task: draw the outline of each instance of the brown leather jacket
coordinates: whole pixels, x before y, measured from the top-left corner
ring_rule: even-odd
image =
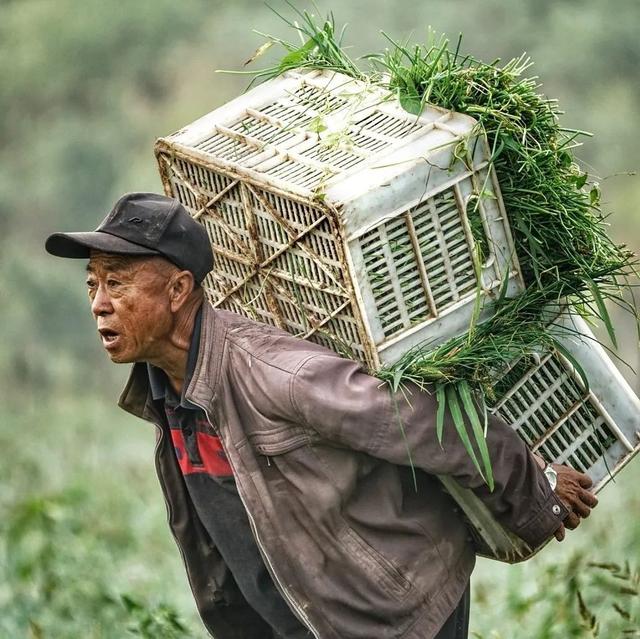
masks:
[[[387,387],[362,371],[359,365],[312,343],[298,339],[282,331],[226,311],[215,310],[205,302],[198,359],[185,397],[205,410],[212,428],[221,438],[259,546],[277,585],[299,618],[321,639],[427,639],[433,637],[462,596],[475,562],[474,548],[457,508],[433,474],[450,475],[466,487],[472,488],[503,524],[534,547],[546,540],[559,526],[567,511],[554,515],[551,507],[559,503],[546,479],[518,436],[500,420],[492,418],[488,432],[496,489],[490,493],[465,452],[447,414],[442,448],[435,435],[436,397],[408,385],[407,396],[392,397]],[[167,503],[169,523],[181,551],[198,608],[207,629],[218,639],[262,639],[272,635],[245,603],[219,554],[199,522],[181,476],[162,417],[151,400],[145,364],[136,364],[120,400],[120,407],[159,426],[156,467]]]

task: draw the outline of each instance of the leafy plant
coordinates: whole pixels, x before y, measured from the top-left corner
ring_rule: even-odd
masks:
[[[602,563],[589,560],[585,554],[579,552],[571,555],[563,561],[549,565],[536,573],[535,581],[520,589],[510,590],[506,602],[510,615],[528,629],[526,636],[530,639],[604,639],[640,636],[640,570],[628,562],[619,563],[613,562]],[[476,604],[483,605],[491,596],[481,583],[475,591]],[[503,635],[494,632],[489,636],[478,632],[473,632],[475,639],[508,639]]]
[[[133,621],[128,628],[128,632],[144,639],[156,639],[160,636],[164,639],[184,639],[192,636],[179,617],[178,613],[170,605],[162,604],[152,607],[130,595],[124,594],[120,597],[125,610]]]
[[[173,607],[163,603],[153,604],[134,594],[118,594],[109,580],[112,545],[121,546],[127,543],[126,533],[117,533],[117,539],[110,539],[103,534],[98,536],[84,517],[90,511],[88,493],[82,489],[70,488],[56,494],[34,496],[17,502],[7,509],[0,531],[4,540],[0,566],[3,586],[0,590],[0,632],[4,636],[25,636],[26,631],[34,639],[42,637],[77,636],[101,638],[122,637],[125,633],[146,638],[186,639],[192,635]]]
[[[298,20],[291,20],[272,7],[269,8],[299,35],[300,43],[292,42],[258,31],[266,40],[246,62],[245,66],[260,57],[275,44],[285,49],[286,53],[277,65],[265,68],[257,72],[251,71],[240,72],[226,71],[224,73],[244,73],[254,76],[254,80],[269,79],[292,69],[307,68],[321,68],[333,70],[350,76],[364,79],[364,75],[345,51],[342,44],[346,26],[337,33],[334,16],[331,12],[321,26],[316,23],[314,16],[305,11],[301,11],[291,2],[287,0],[286,3]]]

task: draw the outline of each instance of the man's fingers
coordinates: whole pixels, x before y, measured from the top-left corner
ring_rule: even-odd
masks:
[[[591,509],[597,505],[598,501],[596,496],[589,491],[581,489],[574,498],[571,499],[571,510],[581,518],[586,518],[590,515]]]
[[[578,515],[583,518],[587,518],[589,515],[591,510],[589,506],[581,500],[577,499],[573,504],[573,511]]]
[[[597,505],[598,501],[594,494],[588,489],[594,484],[589,476],[574,469],[569,466],[560,464],[553,464],[553,468],[556,470],[558,479],[555,490],[556,494],[569,511],[563,522],[564,526],[562,532],[556,531],[555,536],[560,540],[566,535],[566,529],[574,530],[580,523],[581,519],[589,516],[592,508]]]
[[[578,481],[581,487],[584,488],[589,488],[593,485],[593,481],[592,480],[588,475],[581,473],[579,474],[578,475]]]
[[[582,502],[589,506],[590,508],[594,508],[598,504],[598,500],[596,496],[591,492],[587,490],[583,490],[580,494],[580,498]]]
[[[565,537],[565,529],[564,525],[560,524],[562,525],[556,530],[554,534],[556,539],[559,541],[563,541]]]
[[[580,517],[576,514],[571,511],[564,520],[564,524],[566,528],[573,529],[577,528],[580,522]]]

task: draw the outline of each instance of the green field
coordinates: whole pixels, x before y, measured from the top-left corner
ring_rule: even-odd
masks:
[[[126,636],[161,637],[206,637],[197,617],[179,555],[166,525],[164,505],[153,467],[154,427],[120,412],[114,404],[98,396],[88,396],[71,403],[67,397],[42,403],[24,398],[11,404],[8,413],[13,429],[2,428],[0,438],[3,460],[0,481],[1,534],[4,544],[0,558],[0,637],[119,639]],[[640,495],[636,489],[640,480],[640,462],[629,467],[601,493],[601,502],[590,518],[561,544],[554,541],[533,559],[515,567],[481,559],[473,580],[472,630],[485,639],[599,637],[608,639],[640,635],[640,518]],[[589,631],[591,614],[596,617],[600,634]],[[589,563],[618,564],[618,569],[589,567]],[[578,590],[586,606],[581,614]]]
[[[141,0],[137,2],[6,0],[0,4],[0,358],[0,396],[4,408],[0,422],[0,639],[95,639],[203,637],[179,556],[165,522],[165,509],[153,468],[154,428],[119,411],[114,403],[127,369],[111,365],[102,352],[86,304],[82,263],[54,259],[43,252],[44,238],[53,231],[93,229],[121,193],[131,190],[161,190],[152,151],[154,141],[242,92],[248,78],[213,73],[218,68],[239,68],[263,40],[250,29],[283,34],[283,25],[262,3],[243,0],[230,4],[214,0]],[[353,57],[383,47],[379,28],[398,38],[422,38],[428,24],[454,38],[463,30],[466,50],[483,59],[509,58],[527,50],[548,94],[560,98],[568,126],[594,131],[595,136],[579,153],[592,175],[599,175],[612,235],[637,252],[640,245],[640,147],[636,130],[640,117],[639,44],[640,4],[635,0],[616,0],[614,8],[597,0],[572,1],[485,0],[475,3],[445,0],[422,3],[347,0],[334,7],[337,21],[352,23],[347,39],[354,43]],[[604,492],[591,518],[561,544],[554,541],[534,559],[518,567],[480,561],[473,581],[472,632],[484,639],[565,639],[575,637],[618,639],[640,635],[640,460],[634,461]],[[619,332],[620,353],[636,370],[640,362],[638,337],[631,322],[612,307],[611,314]],[[637,373],[621,367],[634,389],[640,390]]]

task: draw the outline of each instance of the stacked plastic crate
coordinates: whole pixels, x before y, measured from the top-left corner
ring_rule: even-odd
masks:
[[[214,249],[214,268],[205,281],[206,292],[214,306],[242,313],[322,344],[362,362],[372,371],[394,362],[414,346],[426,342],[434,346],[466,330],[478,302],[481,321],[491,313],[491,301],[507,281],[507,295],[516,295],[524,287],[498,185],[489,162],[489,150],[472,117],[428,106],[418,118],[405,112],[393,97],[381,89],[329,71],[288,72],[252,90],[157,143],[156,153],[166,193],[180,200],[207,229]],[[565,461],[593,475],[598,488],[638,450],[638,419],[640,403],[595,341],[571,339],[564,345],[589,373],[590,389],[560,353],[542,353],[531,361],[513,363],[494,409],[509,421],[533,450],[539,450],[549,460]],[[496,524],[475,497],[446,482],[487,543],[487,553],[508,561],[526,557],[530,551]],[[578,331],[590,335],[582,324]]]

